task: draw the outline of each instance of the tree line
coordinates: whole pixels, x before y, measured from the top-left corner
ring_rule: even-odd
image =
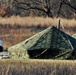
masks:
[[[9,15],[14,15],[27,16],[31,16],[29,15],[34,16],[38,16],[51,17],[51,18],[56,17],[71,18],[76,18],[76,0],[4,0],[6,1],[2,4],[7,4],[5,5],[9,8],[6,9],[9,9],[5,12],[8,12]],[[7,3],[8,1],[9,3],[10,4]]]

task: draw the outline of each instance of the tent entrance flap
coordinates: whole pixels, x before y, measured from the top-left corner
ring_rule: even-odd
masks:
[[[45,59],[55,58],[58,54],[59,56],[63,51],[59,49],[54,49],[48,48],[50,49],[40,49],[32,50],[28,50],[29,57],[34,59],[35,58],[42,59],[46,58]]]

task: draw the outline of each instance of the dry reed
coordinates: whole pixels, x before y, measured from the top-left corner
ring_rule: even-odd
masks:
[[[2,60],[0,60],[0,75],[76,75],[76,61],[70,60],[72,61],[68,60],[39,60],[37,59],[38,60],[34,59],[30,60],[31,59],[25,60],[21,60],[15,59],[17,60],[13,59],[5,59],[7,60],[4,59]]]

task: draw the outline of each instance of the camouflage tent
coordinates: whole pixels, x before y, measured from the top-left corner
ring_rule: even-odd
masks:
[[[76,39],[76,34],[73,34],[72,37]]]
[[[76,40],[62,31],[53,26],[51,26],[46,29],[42,31],[28,39],[20,43],[9,48],[8,47],[9,56],[12,58],[26,58],[24,59],[29,58],[35,58],[39,59],[37,58],[44,59],[65,59],[70,58],[74,50],[75,49],[76,49],[75,43],[76,45]]]

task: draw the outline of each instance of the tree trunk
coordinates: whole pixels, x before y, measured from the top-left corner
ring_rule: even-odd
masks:
[[[53,17],[52,13],[50,9],[51,8],[48,8],[47,13],[46,13],[48,17]]]

